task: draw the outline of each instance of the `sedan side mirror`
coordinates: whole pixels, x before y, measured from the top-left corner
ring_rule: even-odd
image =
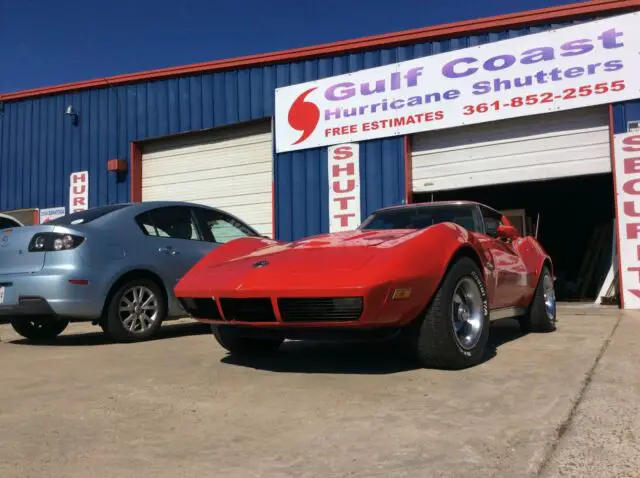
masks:
[[[504,225],[500,224],[497,229],[497,237],[504,239],[514,239],[519,237],[519,232],[515,227],[508,225]]]

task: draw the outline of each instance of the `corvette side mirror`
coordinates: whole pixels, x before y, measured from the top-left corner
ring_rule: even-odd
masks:
[[[497,234],[499,238],[506,239],[514,239],[519,237],[519,232],[515,227],[506,225],[499,225],[497,229]]]

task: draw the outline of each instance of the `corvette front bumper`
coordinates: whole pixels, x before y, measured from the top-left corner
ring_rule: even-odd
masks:
[[[206,294],[191,294],[187,291],[176,291],[185,310],[194,318],[204,323],[264,328],[310,328],[327,329],[338,328],[343,329],[404,326],[415,318],[424,308],[427,301],[422,288],[415,289],[411,284],[386,283],[378,286],[324,290],[316,290],[228,291]],[[411,290],[410,294],[396,294],[397,290]]]

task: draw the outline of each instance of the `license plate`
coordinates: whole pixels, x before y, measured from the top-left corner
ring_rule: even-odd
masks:
[[[4,303],[5,291],[5,287],[1,286],[3,287],[0,287],[0,304],[2,304]]]

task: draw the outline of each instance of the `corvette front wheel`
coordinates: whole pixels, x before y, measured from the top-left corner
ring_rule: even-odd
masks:
[[[482,361],[489,334],[489,318],[486,288],[480,270],[473,261],[467,258],[461,258],[452,265],[422,317],[413,325],[412,342],[415,355],[424,366],[443,369],[461,369],[476,365]]]
[[[285,340],[281,339],[268,337],[263,338],[247,337],[242,335],[231,327],[219,326],[212,326],[212,332],[218,343],[232,355],[241,356],[257,356],[264,355],[275,352]]]

